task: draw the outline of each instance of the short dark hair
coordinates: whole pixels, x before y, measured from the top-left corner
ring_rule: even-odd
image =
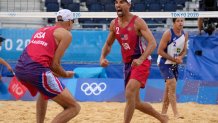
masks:
[[[126,0],[124,0],[125,2],[131,4]],[[114,0],[114,4],[116,1],[117,0]]]
[[[174,24],[177,18],[173,18],[173,22]]]
[[[4,38],[3,38],[0,34],[0,42],[2,42],[6,39]]]
[[[63,21],[62,16],[57,16],[57,21]]]

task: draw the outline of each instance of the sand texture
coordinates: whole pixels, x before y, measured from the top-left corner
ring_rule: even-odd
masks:
[[[123,114],[125,103],[113,102],[78,102],[81,106],[81,110],[79,114],[73,119],[69,123],[123,123]],[[178,103],[178,107],[180,114],[186,119],[174,119],[171,108],[170,106],[168,113],[170,119],[168,123],[218,123],[218,105],[206,105],[194,103]],[[36,123],[36,116],[35,118],[36,113],[35,109],[36,101],[0,101],[0,123]],[[160,123],[156,119],[148,115],[142,113],[137,110],[136,109],[131,123]],[[47,115],[46,113],[45,123],[50,123],[51,121],[58,113],[62,111],[62,108],[53,101],[49,101],[48,106]],[[160,112],[161,110],[161,103],[152,103],[151,105]]]

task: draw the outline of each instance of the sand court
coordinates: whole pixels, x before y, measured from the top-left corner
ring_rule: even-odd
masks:
[[[81,112],[73,119],[68,123],[122,123],[123,119],[123,114],[125,103],[113,102],[78,102],[81,106]],[[170,106],[168,113],[170,118],[169,123],[218,123],[218,105],[206,105],[194,103],[178,103],[178,108],[181,115],[185,117],[185,119],[174,119],[172,111]],[[36,123],[36,107],[35,109],[36,101],[0,101],[0,123]],[[46,113],[45,123],[50,123],[53,118],[63,109],[53,101],[49,101],[48,106],[47,115]],[[156,119],[151,117],[136,110],[133,116],[132,123],[160,123]],[[161,111],[162,103],[152,103],[152,106],[159,111]]]

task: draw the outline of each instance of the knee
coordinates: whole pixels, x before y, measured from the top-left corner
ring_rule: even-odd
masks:
[[[126,88],[125,92],[125,96],[127,100],[133,98],[134,98],[134,94],[132,93],[134,93],[133,89],[129,88]]]
[[[77,115],[80,111],[81,110],[81,106],[77,103],[76,102],[75,111]]]
[[[80,112],[81,108],[79,104],[77,103],[73,104],[68,108],[72,111],[70,112],[73,112],[73,114],[77,114],[76,115]]]
[[[135,104],[135,108],[137,109],[141,109],[142,104],[141,103],[140,101],[136,101]]]

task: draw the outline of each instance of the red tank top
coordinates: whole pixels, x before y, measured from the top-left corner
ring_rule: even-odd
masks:
[[[50,27],[45,27],[38,30],[32,37],[30,41],[30,43],[27,47],[27,52],[29,56],[30,56],[32,60],[41,64],[45,67],[50,67],[52,61],[56,50],[57,49],[57,45],[54,37],[53,34],[55,30],[56,29],[61,27],[56,26],[52,26]]]
[[[128,63],[132,62],[133,59],[140,57],[143,52],[144,52],[143,45],[145,45],[146,44],[142,44],[141,38],[138,36],[134,27],[135,19],[136,21],[137,16],[133,16],[129,23],[126,27],[123,28],[119,26],[118,22],[118,18],[115,19],[115,36],[121,46],[121,48],[122,58],[124,63]]]

